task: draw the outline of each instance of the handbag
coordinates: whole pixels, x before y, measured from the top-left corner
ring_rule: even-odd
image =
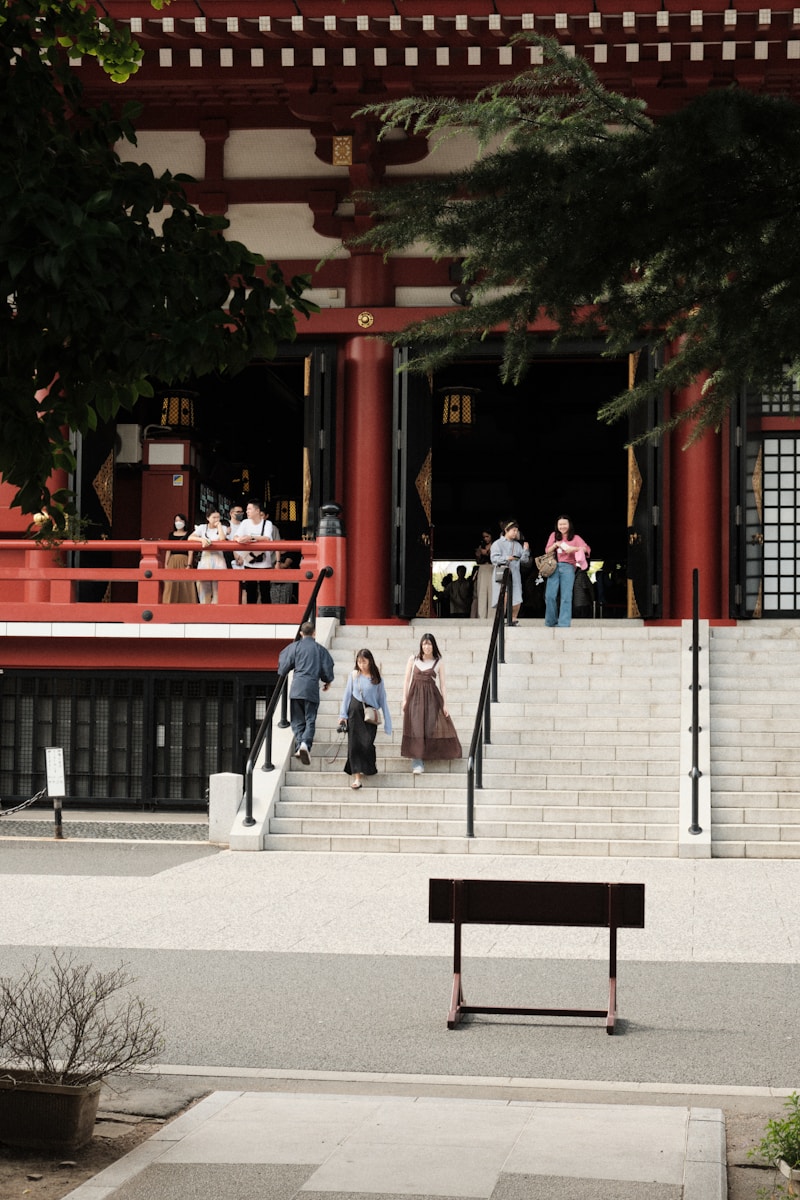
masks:
[[[358,681],[358,673],[354,671],[354,677],[358,683],[359,699],[361,700],[363,708],[363,717],[365,724],[380,725],[382,720],[382,713],[381,709],[373,707],[363,702],[360,681]]]
[[[546,579],[552,575],[556,570],[558,565],[557,556],[553,553],[546,553],[535,558],[535,564],[541,577]]]
[[[505,564],[497,564],[494,569],[494,581],[497,583],[502,583],[506,577],[507,565]]]

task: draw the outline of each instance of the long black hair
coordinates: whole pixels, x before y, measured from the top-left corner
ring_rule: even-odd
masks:
[[[570,517],[565,514],[560,514],[556,519],[554,526],[554,536],[557,541],[564,540],[570,541],[574,539],[575,533],[574,528]],[[565,538],[560,532],[558,526],[558,522],[565,519],[568,523],[568,530]]]
[[[367,648],[358,649],[355,656],[355,670],[359,672],[358,659],[361,658],[368,660],[370,678],[372,683],[376,685],[380,684],[381,680],[381,675],[371,651]]]
[[[430,633],[424,633],[421,638],[420,641],[418,656],[421,660],[423,657],[423,650],[422,648],[423,642],[427,641],[431,642],[434,658],[437,662],[441,657],[441,653],[439,649],[434,635]]]

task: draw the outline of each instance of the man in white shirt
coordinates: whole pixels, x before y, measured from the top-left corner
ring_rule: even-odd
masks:
[[[230,509],[229,520],[230,529],[229,536],[229,541],[236,541],[245,515],[242,505],[238,503],[234,503]],[[246,553],[238,551],[230,554],[230,559],[229,566],[235,569],[243,569]]]
[[[279,531],[267,517],[258,501],[252,501],[247,504],[246,517],[241,523],[235,541],[246,546],[255,541],[270,540],[279,540],[280,536]],[[280,553],[258,550],[247,550],[244,565],[245,571],[264,570],[272,568],[275,563],[280,561]],[[261,581],[254,578],[243,584],[248,604],[256,604],[260,595],[261,603],[270,603],[269,583],[267,577],[262,577]]]

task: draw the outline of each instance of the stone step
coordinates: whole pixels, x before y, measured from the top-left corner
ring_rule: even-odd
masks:
[[[563,840],[655,841],[660,842],[677,841],[676,825],[647,825],[643,823],[606,822],[592,823],[503,822],[488,820],[476,815],[474,825],[476,837],[489,837],[498,839]],[[270,834],[305,834],[329,836],[399,836],[403,838],[418,837],[456,837],[465,835],[466,820],[378,819],[349,817],[331,818],[313,816],[309,817],[273,817],[270,821]]]
[[[741,813],[745,811],[752,814],[750,820],[773,819],[766,814],[774,814],[774,818],[790,824],[800,822],[800,792],[791,793],[763,792],[723,792],[715,789],[712,802],[712,807],[715,819],[725,820],[725,813]]]
[[[795,860],[800,858],[800,848],[797,843],[782,841],[717,841],[712,838],[712,857],[719,858],[778,859]]]
[[[559,792],[587,795],[678,795],[678,782],[673,773],[665,775],[619,777],[615,776],[540,774],[532,776],[524,772],[515,775],[483,771],[483,790],[529,797],[535,794],[540,797]],[[376,776],[381,791],[408,791],[466,793],[467,782],[465,774],[428,772],[418,775],[389,771],[383,771]],[[281,795],[286,797],[298,790],[306,791],[341,786],[331,775],[315,771],[311,768],[303,772],[289,772],[281,784]]]
[[[677,842],[654,841],[539,839],[476,837],[418,837],[346,835],[270,834],[265,835],[263,848],[297,852],[386,853],[476,854],[542,856],[623,857],[677,857]]]
[[[714,842],[745,840],[749,842],[762,841],[795,843],[795,850],[800,849],[800,824],[784,825],[780,823],[758,823],[750,821],[743,822],[715,823],[713,831],[713,838]]]
[[[356,791],[347,787],[339,797],[325,802],[315,797],[312,801],[279,800],[275,810],[276,818],[306,818],[335,819],[339,817],[373,820],[405,820],[452,821],[466,813],[466,803],[429,803],[423,800],[417,801],[412,797],[407,804],[383,802],[376,795],[371,799],[361,799],[370,789],[364,787]],[[675,807],[638,806],[620,810],[610,805],[546,805],[486,804],[481,797],[474,810],[486,821],[508,823],[660,824],[665,825],[674,824],[676,819]]]
[[[483,757],[483,773],[522,775],[574,775],[668,775],[676,769],[678,755],[665,755],[662,746],[652,746],[650,755],[631,755],[626,746],[582,746],[578,751],[570,747],[570,757],[562,757],[557,745],[549,746],[531,754],[517,754],[517,750],[529,750],[528,746],[494,744],[486,747]],[[379,766],[410,773],[411,763],[408,757],[403,757],[401,739],[390,742],[381,737],[375,745],[375,758]],[[347,744],[329,746],[315,741],[312,751],[312,769],[319,773],[330,767],[335,768],[347,758]],[[467,771],[467,757],[448,760],[428,760],[425,765],[426,773],[464,775]],[[303,767],[299,758],[292,758],[288,774],[308,774],[309,767]]]

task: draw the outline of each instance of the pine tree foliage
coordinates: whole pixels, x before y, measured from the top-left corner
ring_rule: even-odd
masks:
[[[132,122],[139,109],[128,103],[118,119],[107,108],[88,109],[70,55],[96,60],[111,78],[122,83],[138,66],[142,53],[127,31],[79,0],[7,0],[0,9],[0,363],[0,477],[19,489],[14,502],[28,513],[45,506],[59,529],[71,504],[68,493],[50,494],[46,483],[54,468],[74,468],[67,430],[86,432],[153,391],[148,376],[170,383],[212,371],[237,371],[255,357],[273,358],[279,342],[294,339],[296,315],[316,308],[302,300],[305,278],[285,281],[279,269],[224,235],[225,219],[201,214],[186,198],[182,178],[166,173],[157,178],[148,165],[122,161],[113,148],[121,138],[136,143]]]
[[[438,258],[462,259],[472,304],[407,327],[394,342],[422,346],[410,368],[429,370],[449,361],[497,327],[505,328],[501,375],[517,383],[526,371],[533,347],[529,326],[543,314],[556,325],[556,337],[603,337],[607,355],[619,355],[644,342],[666,349],[654,378],[615,398],[599,412],[606,421],[621,418],[644,400],[703,381],[698,401],[657,428],[659,433],[689,419],[689,441],[720,424],[731,402],[747,385],[772,391],[800,369],[800,108],[789,99],[732,88],[710,90],[658,121],[648,118],[643,102],[606,90],[585,61],[567,57],[555,44],[526,34],[526,39],[542,46],[543,64],[469,99],[411,97],[363,110],[382,119],[382,135],[394,127],[436,139],[467,133],[476,140],[475,164],[448,174],[388,186],[360,198],[374,216],[374,226],[358,240],[390,254],[421,242]]]

